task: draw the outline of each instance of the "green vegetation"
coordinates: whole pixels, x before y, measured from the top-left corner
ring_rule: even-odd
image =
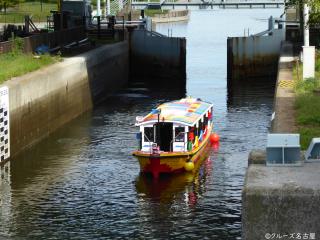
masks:
[[[49,55],[42,55],[38,58],[31,54],[24,54],[22,51],[23,46],[22,39],[16,39],[13,50],[11,52],[4,54],[0,54],[0,66],[6,66],[0,68],[0,84],[4,82],[5,80],[9,80],[10,78],[22,75],[36,70],[44,66],[60,61],[60,57],[53,57]]]
[[[2,11],[6,12],[7,10],[7,8],[14,6],[22,1],[23,0],[0,0],[0,11],[4,10]]]
[[[320,53],[318,53],[316,63],[316,74],[315,78],[311,78],[303,81],[302,78],[302,67],[300,64],[295,67],[294,72],[294,78],[296,82],[295,88],[296,96],[296,100],[295,104],[296,110],[296,119],[298,126],[299,132],[301,135],[301,144],[303,149],[307,148],[310,142],[313,137],[320,137]]]
[[[33,21],[36,22],[46,22],[51,10],[57,10],[57,4],[55,3],[50,3],[43,1],[42,3],[39,1],[36,1],[32,2],[21,2],[14,5],[10,5],[10,8],[9,6],[5,12],[4,9],[0,12],[0,22],[7,23],[23,23],[24,21],[24,17],[25,15],[29,15],[31,16]]]
[[[310,15],[309,24],[313,25],[314,24],[320,24],[320,1],[318,0],[288,0],[286,3],[287,7],[294,6],[301,9],[301,14],[303,14],[302,12],[303,4],[306,3],[310,6],[311,11]]]
[[[148,16],[152,17],[157,14],[165,14],[169,12],[169,10],[155,9],[146,9],[145,11],[145,15]]]

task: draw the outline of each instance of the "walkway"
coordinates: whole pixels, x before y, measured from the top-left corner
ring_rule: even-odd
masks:
[[[295,102],[294,85],[293,77],[292,73],[295,59],[293,56],[293,48],[292,43],[284,42],[282,46],[281,55],[279,62],[279,70],[277,79],[277,83],[274,108],[274,118],[272,122],[272,127],[271,132],[276,133],[291,133],[296,132],[297,128],[295,121],[295,111],[294,106]]]

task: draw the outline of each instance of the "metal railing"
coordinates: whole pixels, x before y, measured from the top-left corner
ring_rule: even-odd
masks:
[[[225,0],[220,2],[227,3],[284,3],[284,1],[282,0]],[[219,2],[218,0],[217,2]]]
[[[148,140],[149,144],[149,151],[151,155],[152,153],[152,146],[153,142],[150,141],[150,140],[144,132],[143,134],[144,136],[142,137],[144,137]],[[144,142],[143,139],[142,140],[141,138],[142,142]],[[144,146],[142,146],[141,151],[143,147]]]
[[[210,1],[206,1],[206,3],[214,3],[219,4],[217,3],[226,4],[253,4],[257,3],[257,4],[261,3],[280,4],[284,4],[284,1],[282,0],[208,0]],[[172,0],[158,1],[149,0],[143,1],[135,0],[131,2],[133,3],[131,4],[144,4],[153,3],[162,4],[160,5],[167,3],[177,3],[178,6],[180,2],[176,2]],[[191,0],[187,3],[202,3],[202,1],[200,0]]]
[[[127,0],[113,0],[115,1],[110,1],[110,12],[109,14],[113,15],[117,15],[117,13],[119,13],[124,7],[125,9],[125,6],[129,4],[129,1]]]
[[[150,32],[146,32],[146,34],[150,34],[151,36],[160,37],[166,37],[166,36],[157,32],[153,31],[148,31]]]
[[[149,151],[151,155],[153,152],[152,146],[154,142],[152,140],[152,143],[145,133],[144,132],[143,137],[145,137],[146,138],[149,144]],[[173,150],[173,143],[179,135],[187,133],[188,132],[181,132],[176,136],[175,136],[173,140],[170,143],[170,152],[174,151]],[[184,139],[183,143],[184,142],[183,146],[184,148],[184,152],[185,150],[186,142]],[[143,147],[144,146],[142,146],[141,151]],[[144,142],[143,140],[142,142]]]

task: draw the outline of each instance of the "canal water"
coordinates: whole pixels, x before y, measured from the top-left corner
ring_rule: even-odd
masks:
[[[270,15],[278,16],[282,13],[280,9],[267,9],[237,10],[228,10],[192,11],[189,23],[164,24],[156,26],[159,32],[176,36],[185,36],[187,40],[187,79],[186,94],[205,99],[213,102],[215,111],[214,119],[216,132],[221,136],[220,146],[214,148],[195,175],[165,176],[154,182],[150,177],[140,175],[137,161],[130,154],[139,145],[134,134],[138,131],[134,126],[136,116],[146,114],[148,110],[160,103],[181,97],[176,91],[152,91],[141,86],[129,88],[116,94],[90,112],[85,114],[64,127],[34,148],[9,163],[1,170],[0,201],[0,239],[241,239],[241,190],[243,185],[248,153],[252,148],[264,148],[272,109],[274,82],[269,79],[256,79],[249,84],[239,83],[232,96],[228,98],[226,63],[226,40],[228,36],[243,36],[244,30],[249,28],[250,33],[264,31],[267,27],[267,19]]]

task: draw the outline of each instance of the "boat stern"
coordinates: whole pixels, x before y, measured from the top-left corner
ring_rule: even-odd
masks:
[[[184,171],[185,163],[186,163],[188,159],[188,155],[166,154],[167,155],[155,154],[150,154],[142,153],[139,151],[137,151],[132,154],[139,160],[139,161],[141,172],[147,173],[151,173],[156,179],[158,177],[160,173],[169,173],[182,172]]]

